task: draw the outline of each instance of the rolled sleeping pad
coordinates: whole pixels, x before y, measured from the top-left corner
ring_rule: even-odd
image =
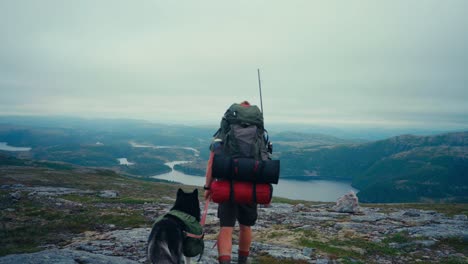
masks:
[[[278,184],[279,176],[280,164],[280,160],[263,160],[265,161],[251,159],[247,158],[232,158],[232,166],[231,179],[241,181],[246,181],[260,183],[265,183]]]
[[[261,172],[263,168],[263,162],[258,160],[247,158],[234,158],[231,160],[232,164],[231,179],[233,180],[262,183],[267,183],[262,181]]]
[[[233,199],[234,203],[239,204],[250,204],[255,202],[259,204],[270,204],[272,197],[273,188],[271,184],[262,183],[240,182],[232,182],[233,190]],[[221,203],[225,202],[230,201],[231,197],[231,181],[227,180],[217,180],[211,183],[212,198],[215,203]],[[254,201],[253,192],[254,186],[255,184],[256,196],[256,201]]]
[[[268,183],[277,184],[278,184],[280,173],[280,160],[265,160],[267,161],[263,161],[264,165],[263,167],[263,171],[262,176],[266,179]]]
[[[232,170],[231,158],[227,156],[221,155],[214,155],[214,157],[212,167],[212,177],[218,179],[231,179],[230,175]]]
[[[261,183],[267,183],[278,184],[280,172],[280,160],[266,160],[262,161],[249,158],[232,158],[221,155],[215,155],[214,157],[212,169],[212,177],[219,179],[226,179],[231,180],[252,182]]]

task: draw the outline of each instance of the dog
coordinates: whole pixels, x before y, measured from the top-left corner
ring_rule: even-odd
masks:
[[[183,245],[185,237],[184,228],[184,224],[180,219],[169,214],[166,214],[162,219],[154,224],[148,239],[148,258],[152,264],[178,264],[182,263],[183,256]],[[198,196],[198,189],[196,189],[191,193],[186,193],[181,189],[179,188],[174,206],[170,210],[175,210],[183,212],[194,217],[199,223],[200,219],[200,206]],[[186,257],[185,259],[185,263],[190,263],[190,258]]]

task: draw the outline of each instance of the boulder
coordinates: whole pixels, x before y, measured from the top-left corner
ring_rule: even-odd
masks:
[[[337,212],[344,213],[356,213],[360,212],[359,201],[358,203],[358,198],[354,192],[350,190],[350,192],[344,195],[337,200],[336,204],[332,209]]]
[[[20,200],[22,196],[20,191],[17,191],[9,194],[11,199],[16,200]]]
[[[99,193],[99,195],[100,197],[105,198],[114,198],[118,197],[118,192],[113,190],[104,190]]]

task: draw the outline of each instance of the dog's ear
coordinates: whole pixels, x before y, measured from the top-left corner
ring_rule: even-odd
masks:
[[[193,194],[197,196],[198,196],[198,189],[194,189]]]
[[[177,192],[177,197],[181,196],[181,195],[185,193],[183,191],[180,187]]]

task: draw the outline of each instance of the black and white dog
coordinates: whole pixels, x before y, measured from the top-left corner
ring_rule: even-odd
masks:
[[[148,258],[151,263],[166,264],[178,264],[182,263],[183,251],[183,242],[185,237],[184,232],[184,223],[179,219],[170,215],[166,215],[162,220],[153,225],[148,241]],[[177,196],[175,203],[171,210],[177,210],[188,214],[200,221],[200,208],[198,196],[198,190],[196,189],[191,193],[185,193],[182,189],[178,189]],[[189,263],[191,258],[186,258],[185,263]]]

